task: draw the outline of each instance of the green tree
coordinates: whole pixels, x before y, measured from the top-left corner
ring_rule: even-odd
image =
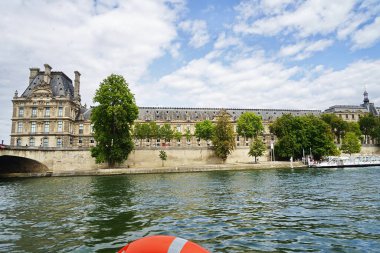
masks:
[[[165,140],[165,144],[167,142],[170,142],[171,139],[173,139],[174,131],[172,130],[170,125],[166,123],[162,126],[161,125],[159,132],[160,132],[160,136]]]
[[[266,149],[265,145],[262,139],[257,137],[256,137],[252,143],[251,143],[248,155],[254,157],[255,161],[256,164],[257,162],[257,157],[262,156],[264,153]]]
[[[209,120],[204,120],[204,121],[196,123],[195,128],[195,133],[194,133],[197,138],[202,139],[208,142],[208,141],[212,139],[212,136],[214,131],[214,127],[213,123]]]
[[[347,132],[351,132],[355,133],[355,134],[360,140],[362,137],[362,133],[360,129],[360,126],[358,122],[347,122]]]
[[[339,143],[341,142],[341,138],[343,138],[345,134],[348,130],[348,123],[344,121],[341,117],[339,117],[335,114],[322,114],[321,117],[321,119],[327,123],[330,127],[333,134],[334,134],[337,141]]]
[[[362,132],[365,137],[365,144],[369,143],[368,142],[368,139],[369,137],[374,138],[376,134],[376,118],[372,115],[374,114],[368,114],[361,117],[360,116],[359,123],[361,132]]]
[[[295,158],[301,158],[304,150],[307,151],[311,150],[315,158],[318,159],[322,156],[329,155],[334,155],[338,153],[338,151],[335,145],[333,135],[330,126],[317,116],[310,115],[295,117],[288,114],[276,119],[276,120],[270,127],[270,131],[276,135],[278,139],[275,150],[277,150],[276,155],[283,159],[288,159],[292,156]]]
[[[361,149],[361,144],[359,139],[355,133],[351,132],[347,132],[345,137],[343,139],[341,149],[344,153],[347,153],[351,155],[353,153],[359,153]]]
[[[92,109],[91,118],[92,123],[93,123],[94,135],[97,145],[91,149],[91,155],[96,158],[96,163],[107,162],[109,167],[113,167],[116,163],[120,164],[128,158],[129,153],[133,150],[134,146],[132,139],[131,130],[134,121],[138,116],[138,107],[136,106],[134,96],[129,90],[128,85],[123,77],[119,75],[112,74],[103,80],[96,92],[93,102],[98,103],[98,105]]]
[[[230,121],[230,115],[224,110],[223,110],[219,113],[218,118],[215,127],[213,136],[212,140],[216,156],[220,158],[225,162],[229,154],[234,150],[235,146],[235,138],[232,124]]]
[[[178,131],[175,131],[173,135],[174,139],[178,140],[177,141],[177,142],[181,142],[182,137],[182,133]]]
[[[256,137],[264,130],[261,117],[254,114],[254,113],[250,112],[246,112],[241,115],[240,116],[237,121],[237,134],[246,138],[251,138],[251,139]]]
[[[150,140],[152,141],[154,139],[160,139],[161,137],[160,126],[158,125],[154,122],[150,122],[149,124],[149,128],[148,128],[149,133],[148,135]]]
[[[185,132],[186,141],[189,143],[191,140],[191,135],[192,137],[191,132],[188,128]]]
[[[161,158],[162,164],[162,168],[164,165],[164,161],[168,160],[167,159],[167,155],[165,151],[164,150],[160,150],[159,155],[160,160]]]

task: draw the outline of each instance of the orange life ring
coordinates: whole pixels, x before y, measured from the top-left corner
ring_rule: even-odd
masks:
[[[172,236],[159,235],[157,236],[151,236],[142,238],[132,242],[128,244],[124,247],[117,252],[119,253],[211,253],[198,245],[192,242],[178,237]]]

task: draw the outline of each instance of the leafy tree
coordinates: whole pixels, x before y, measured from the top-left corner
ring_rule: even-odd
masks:
[[[191,138],[192,134],[191,136],[191,132],[188,128],[185,132],[186,141],[189,142],[190,142]]]
[[[372,115],[374,114],[368,114],[361,117],[360,117],[359,121],[360,129],[365,137],[365,143],[367,143],[368,139],[368,137],[372,137],[373,138],[377,136],[375,136],[377,121],[376,123],[376,118]]]
[[[246,138],[251,138],[251,139],[256,137],[264,130],[261,117],[254,114],[254,113],[250,112],[246,112],[241,115],[240,116],[237,121],[237,133],[241,136],[245,137]]]
[[[356,134],[352,132],[348,132],[344,138],[343,139],[341,149],[344,153],[347,153],[351,155],[352,153],[356,153],[360,152],[361,148],[360,140],[359,139]]]
[[[209,120],[204,120],[204,121],[196,123],[195,128],[195,133],[194,133],[197,138],[202,139],[208,142],[208,141],[212,139],[213,131],[214,131],[214,127],[213,123]]]
[[[296,148],[296,138],[292,135],[287,135],[279,139],[275,146],[276,154],[278,157],[287,159],[293,156],[294,157],[298,157],[298,155],[296,156],[294,155],[298,153],[298,148]]]
[[[292,156],[295,158],[301,158],[303,154],[303,150],[312,150],[313,155],[317,159],[325,155],[333,155],[339,153],[334,143],[333,135],[330,126],[318,117],[310,115],[295,117],[289,114],[288,114],[276,119],[276,120],[270,127],[270,131],[276,135],[278,139],[275,150],[277,150],[276,155],[283,159],[288,159]]]
[[[373,137],[376,141],[379,146],[380,142],[380,117],[377,117],[375,121],[376,124],[372,134]]]
[[[345,133],[348,129],[348,123],[345,121],[340,117],[334,114],[322,114],[321,117],[321,119],[327,123],[331,128],[332,133],[334,134],[337,141],[339,143],[341,142],[341,138],[343,138]]]
[[[347,122],[347,132],[351,132],[355,133],[356,136],[360,139],[362,137],[362,133],[360,129],[360,126],[358,122]]]
[[[127,159],[129,154],[133,150],[134,146],[132,139],[131,129],[135,119],[138,117],[138,108],[135,103],[134,95],[129,90],[128,85],[123,77],[119,75],[113,74],[104,79],[97,90],[93,101],[99,104],[92,109],[91,120],[93,124],[94,135],[97,145],[91,149],[91,155],[96,158],[96,163],[107,162],[109,167],[113,166],[117,163],[121,163]]]
[[[170,142],[171,138],[172,140],[173,138],[174,131],[172,130],[170,125],[166,123],[164,125],[160,127],[159,131],[160,135],[165,141],[165,143],[168,142]]]
[[[257,157],[262,156],[264,153],[266,149],[265,145],[262,139],[257,137],[256,137],[252,143],[251,143],[248,155],[251,156],[255,158],[255,163],[257,163]]]
[[[159,155],[160,160],[161,158],[162,164],[162,168],[164,165],[164,161],[168,160],[167,159],[167,155],[165,151],[164,150],[160,150]]]
[[[173,135],[174,139],[175,139],[179,142],[181,142],[182,137],[182,133],[178,131],[175,131]]]
[[[152,141],[152,139],[160,139],[161,137],[160,126],[158,125],[154,122],[150,122],[149,125],[149,133],[148,135],[150,140]]]
[[[133,134],[133,135],[135,138],[140,140],[140,146],[142,146],[142,142],[143,140],[150,139],[151,134],[150,127],[147,123],[137,123],[134,125]]]
[[[218,117],[214,131],[214,133],[212,139],[216,156],[220,158],[225,162],[229,154],[234,150],[235,146],[235,138],[232,124],[230,121],[230,117],[228,113],[224,110],[223,110],[219,113]]]

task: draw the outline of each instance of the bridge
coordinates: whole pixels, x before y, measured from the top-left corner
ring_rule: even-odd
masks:
[[[19,147],[0,145],[0,174],[19,173],[25,173],[50,174],[56,172],[87,171],[99,168],[100,166],[95,164],[94,158],[92,158],[89,149],[81,148],[72,149],[58,148],[28,147]]]

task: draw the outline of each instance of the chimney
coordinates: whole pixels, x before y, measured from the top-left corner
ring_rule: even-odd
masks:
[[[29,84],[31,84],[31,83],[38,74],[40,69],[38,68],[30,68]]]
[[[47,65],[49,64],[44,64],[45,69],[44,76],[44,82],[48,84],[50,84],[51,76],[51,68],[52,70],[51,66]]]
[[[74,88],[74,98],[78,98],[80,101],[80,76],[81,74],[77,71],[73,72],[75,73]]]

